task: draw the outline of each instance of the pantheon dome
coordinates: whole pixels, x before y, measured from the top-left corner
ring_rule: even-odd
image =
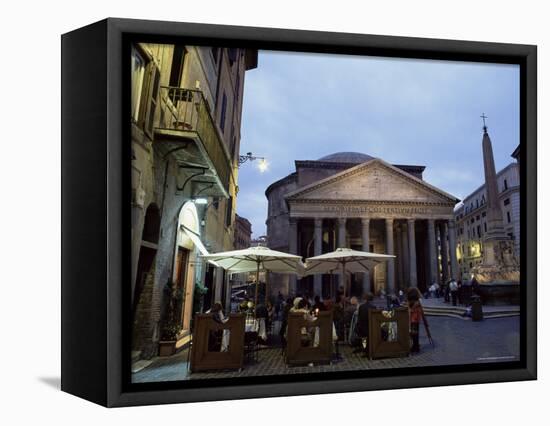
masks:
[[[347,163],[355,163],[360,164],[368,161],[374,159],[374,157],[363,153],[355,152],[338,152],[320,158],[316,161],[328,162]]]

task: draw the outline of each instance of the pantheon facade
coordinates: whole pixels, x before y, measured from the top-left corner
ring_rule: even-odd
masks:
[[[414,286],[424,291],[433,281],[442,282],[452,277],[458,278],[454,208],[459,199],[425,182],[422,175],[425,167],[414,165],[392,165],[381,159],[354,152],[340,152],[314,160],[296,160],[294,172],[270,185],[265,192],[268,202],[267,235],[269,248],[301,255],[305,258],[332,251],[339,247],[395,255],[395,259],[385,264],[380,264],[367,273],[348,276],[345,282],[348,294],[359,296],[366,292],[394,294],[399,290]],[[268,283],[271,294],[295,295],[299,294],[320,295],[324,298],[334,296],[336,287],[344,284],[341,277],[326,275],[309,276],[301,279],[288,275],[270,274]]]

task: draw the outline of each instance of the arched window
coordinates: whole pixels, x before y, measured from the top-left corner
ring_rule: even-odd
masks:
[[[156,204],[152,203],[147,207],[145,218],[143,231],[142,236],[142,240],[156,244],[158,243],[160,232],[160,211]]]

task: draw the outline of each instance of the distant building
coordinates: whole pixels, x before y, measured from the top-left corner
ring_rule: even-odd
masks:
[[[485,185],[482,185],[464,199],[462,204],[455,211],[457,242],[457,256],[462,279],[470,279],[470,269],[481,263],[483,259],[483,236],[487,232],[486,209],[486,194]],[[497,173],[497,183],[505,230],[506,234],[514,241],[514,253],[519,260],[520,252],[520,185],[519,162],[513,162]],[[516,149],[517,155],[519,159],[519,149]]]
[[[248,249],[252,245],[251,241],[252,227],[249,220],[235,213],[234,242],[234,250]],[[250,280],[249,273],[230,274],[230,285],[232,289],[241,288],[247,284]]]
[[[252,229],[251,224],[249,220],[236,214],[235,216],[234,239],[234,246],[235,250],[250,248],[251,244],[251,239]]]
[[[263,235],[256,238],[251,241],[251,246],[254,247],[258,246],[262,246],[266,247],[268,244],[268,237],[265,235]]]
[[[520,145],[518,145],[511,155],[514,159],[515,158],[518,163],[520,162]]]

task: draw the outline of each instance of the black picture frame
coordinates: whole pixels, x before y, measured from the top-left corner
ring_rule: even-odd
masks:
[[[537,376],[536,342],[537,248],[537,46],[525,45],[259,28],[109,18],[63,35],[62,44],[62,371],[61,385],[62,390],[102,405],[111,407],[122,406],[327,393],[527,380],[534,380]],[[275,50],[353,54],[516,64],[520,64],[521,258],[522,295],[521,300],[521,360],[517,362],[451,367],[382,370],[366,378],[309,376],[306,380],[296,374],[283,380],[256,377],[254,382],[216,382],[185,387],[179,382],[135,386],[128,382],[129,369],[128,318],[125,307],[129,265],[129,145],[127,114],[129,55],[125,55],[131,40],[166,41],[184,40],[188,44],[236,46]]]

